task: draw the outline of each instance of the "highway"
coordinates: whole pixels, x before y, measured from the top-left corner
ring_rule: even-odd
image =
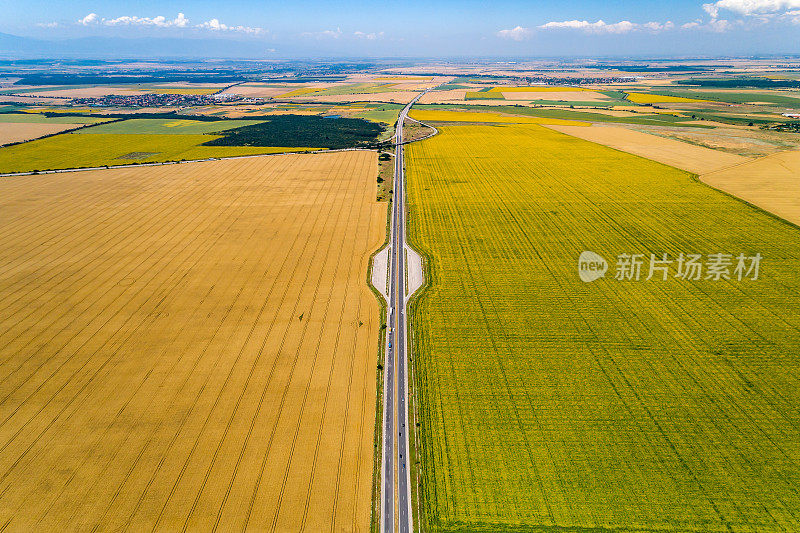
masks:
[[[389,328],[385,363],[382,496],[381,509],[381,531],[388,532],[398,531],[404,533],[413,531],[411,507],[410,476],[408,468],[408,409],[407,402],[406,305],[405,284],[406,280],[405,245],[405,186],[403,144],[403,124],[410,109],[426,91],[416,96],[399,114],[397,130],[395,136],[395,166],[393,192],[393,206],[390,245],[390,265],[388,318],[387,323]]]

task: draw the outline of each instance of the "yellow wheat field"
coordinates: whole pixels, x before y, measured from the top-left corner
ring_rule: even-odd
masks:
[[[595,125],[579,128],[572,126],[564,126],[552,125],[551,129],[599,144],[607,146],[669,165],[687,171],[700,174],[717,170],[747,161],[744,157],[737,155],[687,143],[618,126],[607,126]]]
[[[590,124],[570,120],[536,117],[524,117],[507,115],[491,112],[469,112],[442,110],[422,110],[412,109],[409,116],[417,120],[423,121],[456,122],[487,123],[507,123],[561,125],[588,126]]]
[[[565,86],[534,86],[514,87],[498,86],[490,89],[490,92],[567,92],[581,92],[583,91],[592,92],[597,89]]]
[[[376,80],[381,81],[418,81],[420,82],[433,80],[433,77],[417,76],[385,76],[373,78]]]
[[[638,104],[661,103],[682,103],[703,102],[707,102],[707,100],[688,98],[684,97],[666,96],[648,93],[627,92],[627,100]]]
[[[569,102],[611,102],[610,98],[598,92],[593,92],[584,90],[580,91],[567,91],[548,91],[545,93],[541,91],[534,91],[532,92],[522,91],[502,92],[503,95],[506,100],[517,100],[521,101],[530,100],[538,100],[542,99],[552,101],[559,100]]]
[[[385,207],[375,202],[377,165],[374,152],[276,156],[170,166],[0,179],[0,393],[0,524],[9,531],[99,530],[232,531],[366,530],[369,526],[372,476],[379,307],[365,280],[369,253],[384,239]]]
[[[3,123],[0,127],[0,146],[7,144],[35,139],[43,136],[57,133],[62,131],[80,127],[83,124],[59,124],[37,123],[28,123],[19,122],[15,123]]]
[[[439,90],[426,93],[422,95],[418,102],[421,104],[455,103],[463,103],[467,91],[463,89],[458,89],[454,90]]]
[[[287,91],[287,87],[268,87],[258,84],[243,84],[241,85],[237,85],[223,91],[223,94],[236,94],[247,97],[271,98],[280,95],[284,95]]]
[[[187,87],[155,87],[147,91],[156,94],[183,95],[206,95],[213,94],[221,90],[219,88],[211,87],[201,88],[195,87],[191,88]]]
[[[699,175],[702,181],[716,188],[738,197],[795,224],[800,226],[800,199],[797,194],[798,180],[800,176],[800,150],[782,152],[743,162],[737,165]]]
[[[306,96],[313,93],[321,91],[325,89],[324,87],[302,87],[275,96],[277,98],[287,98],[301,96]]]

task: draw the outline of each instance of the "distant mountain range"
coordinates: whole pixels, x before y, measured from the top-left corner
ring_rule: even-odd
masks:
[[[182,38],[144,38],[90,37],[60,40],[42,40],[0,33],[0,58],[79,57],[88,58],[159,57],[214,58],[266,58],[274,55],[269,49],[269,43],[249,40]]]

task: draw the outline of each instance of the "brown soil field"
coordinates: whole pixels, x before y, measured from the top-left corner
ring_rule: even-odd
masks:
[[[570,111],[579,112],[583,112],[597,114],[601,114],[610,116],[619,117],[635,118],[639,115],[643,114],[642,112],[638,112],[622,110],[618,107],[612,109],[594,108],[576,108],[570,109]]]
[[[633,113],[644,114],[686,114],[686,110],[678,107],[687,105],[685,104],[669,104],[667,109],[658,109],[651,107],[633,106],[625,104],[627,105],[613,105],[614,110],[630,111]],[[691,111],[689,111],[687,115],[691,115]],[[662,106],[666,104],[658,104]]]
[[[43,136],[60,132],[66,130],[79,127],[83,124],[54,124],[32,123],[0,123],[0,146],[11,143],[25,141],[35,139]]]
[[[313,94],[307,97],[296,97],[292,100],[299,102],[334,102],[338,103],[357,102],[382,102],[407,103],[411,101],[418,93],[409,91],[391,91],[393,92],[367,93],[347,95],[330,95],[314,96]]]
[[[554,130],[660,162],[671,166],[699,174],[708,172],[746,161],[744,157],[694,145],[687,143],[620,127],[594,125],[587,127],[553,125],[549,127]]]
[[[589,91],[529,92],[511,91],[511,92],[499,90],[503,95],[506,100],[520,100],[527,101],[536,100],[569,101],[610,102],[611,99],[599,93]]]
[[[462,89],[450,90],[432,91],[422,96],[419,101],[420,104],[431,104],[453,102],[464,103],[465,97],[467,91]],[[503,100],[493,100],[494,105],[497,105],[497,102]]]
[[[430,82],[421,83],[417,82],[410,83],[399,81],[394,81],[396,90],[409,91],[422,91],[433,86]],[[387,81],[382,81],[382,83],[387,83]]]
[[[373,471],[379,305],[366,283],[369,254],[382,242],[387,209],[376,201],[376,153],[362,151],[315,155],[286,155],[146,168],[133,168],[0,179],[0,264],[0,491],[0,522],[7,531],[97,530],[229,531],[246,529],[287,531],[364,530],[369,528]]]
[[[248,115],[242,115],[244,119],[249,116],[256,115],[317,115],[323,114],[323,110],[301,109],[271,109],[273,110],[257,111],[253,111]]]
[[[220,83],[204,82],[200,83],[184,82],[161,82],[153,84],[143,84],[149,88],[153,87],[166,89],[169,88],[194,89],[203,89],[212,88],[219,89],[230,86],[230,83]]]
[[[63,99],[49,97],[31,96],[0,95],[0,103],[19,103],[32,105],[33,104],[56,105],[65,104]]]
[[[347,83],[358,82],[368,82],[385,83],[390,82],[404,85],[416,84],[422,87],[432,87],[453,79],[449,76],[419,76],[413,75],[409,76],[394,74],[352,74],[347,77]]]
[[[247,97],[251,97],[268,98],[284,94],[290,90],[284,87],[267,87],[255,85],[238,85],[224,91],[223,94],[236,94]]]
[[[127,87],[119,87],[100,86],[96,87],[79,87],[67,89],[48,89],[44,88],[40,91],[31,94],[38,96],[49,97],[82,98],[102,97],[108,95],[121,95],[128,96],[149,94],[149,92]]]
[[[748,161],[735,166],[701,175],[700,179],[709,185],[740,198],[795,224],[800,225],[800,197],[797,193],[800,182],[800,151],[787,151]]]

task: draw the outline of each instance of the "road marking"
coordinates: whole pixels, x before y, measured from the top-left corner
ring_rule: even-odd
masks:
[[[387,337],[386,368],[384,404],[383,455],[385,461],[383,471],[381,531],[392,532],[396,526],[401,533],[413,532],[413,524],[410,491],[410,475],[408,467],[408,407],[407,403],[408,377],[406,369],[406,359],[407,333],[405,280],[406,282],[405,191],[402,127],[411,106],[430,89],[421,93],[402,110],[398,118],[398,125],[395,135],[395,178],[390,241],[391,245],[389,298],[387,311],[389,331]],[[421,278],[421,272],[414,275],[415,285]],[[391,493],[388,487],[391,483]]]

